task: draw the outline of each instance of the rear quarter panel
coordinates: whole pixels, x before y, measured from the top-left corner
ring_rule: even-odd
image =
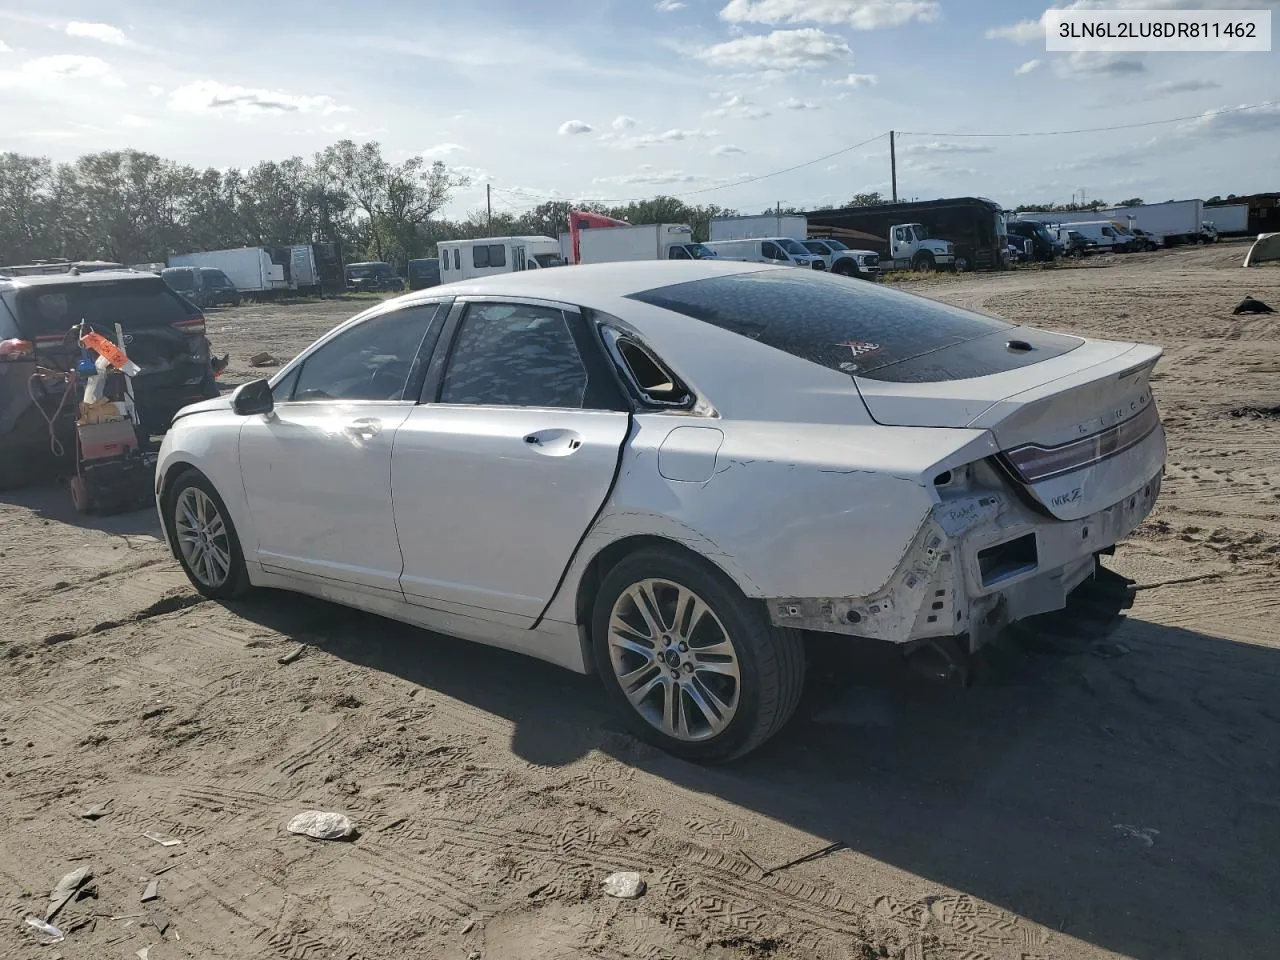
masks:
[[[980,431],[728,421],[643,413],[637,419],[612,496],[574,559],[562,590],[546,614],[549,618],[573,622],[576,589],[590,560],[609,544],[638,534],[662,537],[686,546],[721,567],[749,597],[868,595],[888,582],[937,498],[931,483],[934,472],[977,459],[995,451],[989,434]]]

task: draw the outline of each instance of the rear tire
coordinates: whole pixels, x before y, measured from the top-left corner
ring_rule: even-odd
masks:
[[[224,502],[208,479],[196,469],[186,469],[174,480],[164,499],[166,524],[174,551],[186,575],[198,592],[211,600],[229,600],[245,596],[252,588],[236,530]]]
[[[675,548],[655,546],[630,554],[605,574],[596,597],[591,622],[592,643],[606,692],[637,737],[687,760],[723,763],[747,754],[778,732],[797,708],[805,673],[805,654],[800,632],[772,626],[762,605],[745,597],[728,577],[709,563]]]

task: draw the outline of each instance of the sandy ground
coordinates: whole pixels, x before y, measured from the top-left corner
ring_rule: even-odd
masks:
[[[708,770],[669,759],[620,733],[592,679],[306,599],[270,594],[231,608],[199,600],[159,543],[150,512],[92,520],[73,515],[65,489],[28,489],[0,501],[0,957],[86,958],[279,957],[294,960],[401,958],[733,957],[1030,960],[1125,956],[1153,960],[1275,956],[1280,880],[1280,421],[1229,412],[1280,405],[1280,316],[1232,317],[1231,308],[1248,292],[1280,307],[1280,271],[1241,271],[1242,245],[1226,244],[1061,269],[909,282],[912,290],[1047,327],[1159,342],[1168,350],[1155,382],[1171,445],[1170,473],[1155,515],[1113,562],[1144,585],[1111,659],[1089,651],[1025,654],[1002,678],[959,692],[912,679],[894,663],[868,657],[833,704],[810,697],[778,738],[737,766]],[[250,379],[247,356],[263,348],[285,358],[361,305],[343,302],[244,308],[210,315],[214,345],[233,354],[229,380]],[[55,917],[68,939],[49,947],[22,919],[43,910],[58,878],[84,865],[95,895],[72,901]],[[287,834],[284,823],[308,807],[346,811],[360,828],[354,843],[322,843]],[[649,891],[636,902],[602,897],[600,880],[622,869],[642,872]],[[159,876],[159,900],[139,902],[148,881]],[[110,799],[105,817],[82,819],[84,809]],[[182,841],[163,847],[147,831]]]

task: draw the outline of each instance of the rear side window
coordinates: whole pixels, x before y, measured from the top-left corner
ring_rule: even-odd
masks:
[[[905,382],[929,382],[983,376],[1025,366],[1063,354],[1082,343],[1078,338],[1034,330],[923,298],[818,272],[783,269],[707,279],[658,288],[631,295],[633,299],[703,321],[832,370],[877,380]],[[1012,350],[1005,344],[1012,339],[1029,342],[1032,350]]]
[[[20,292],[17,297],[19,323],[25,336],[42,336],[66,332],[83,319],[101,331],[111,331],[117,322],[127,329],[164,326],[200,317],[200,311],[171,290],[164,281],[157,277],[153,279],[136,279],[34,287]]]

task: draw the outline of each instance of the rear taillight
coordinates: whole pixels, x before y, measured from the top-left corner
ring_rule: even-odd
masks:
[[[15,339],[0,340],[0,361],[26,360],[34,358],[34,346],[29,340]]]
[[[1006,452],[1004,457],[1024,482],[1032,484],[1081,469],[1128,450],[1144,440],[1161,425],[1155,403],[1151,402],[1144,410],[1129,419],[1093,435],[1052,448],[1028,444]]]
[[[202,316],[194,318],[171,323],[173,328],[189,335],[202,335],[206,332],[205,318]]]

